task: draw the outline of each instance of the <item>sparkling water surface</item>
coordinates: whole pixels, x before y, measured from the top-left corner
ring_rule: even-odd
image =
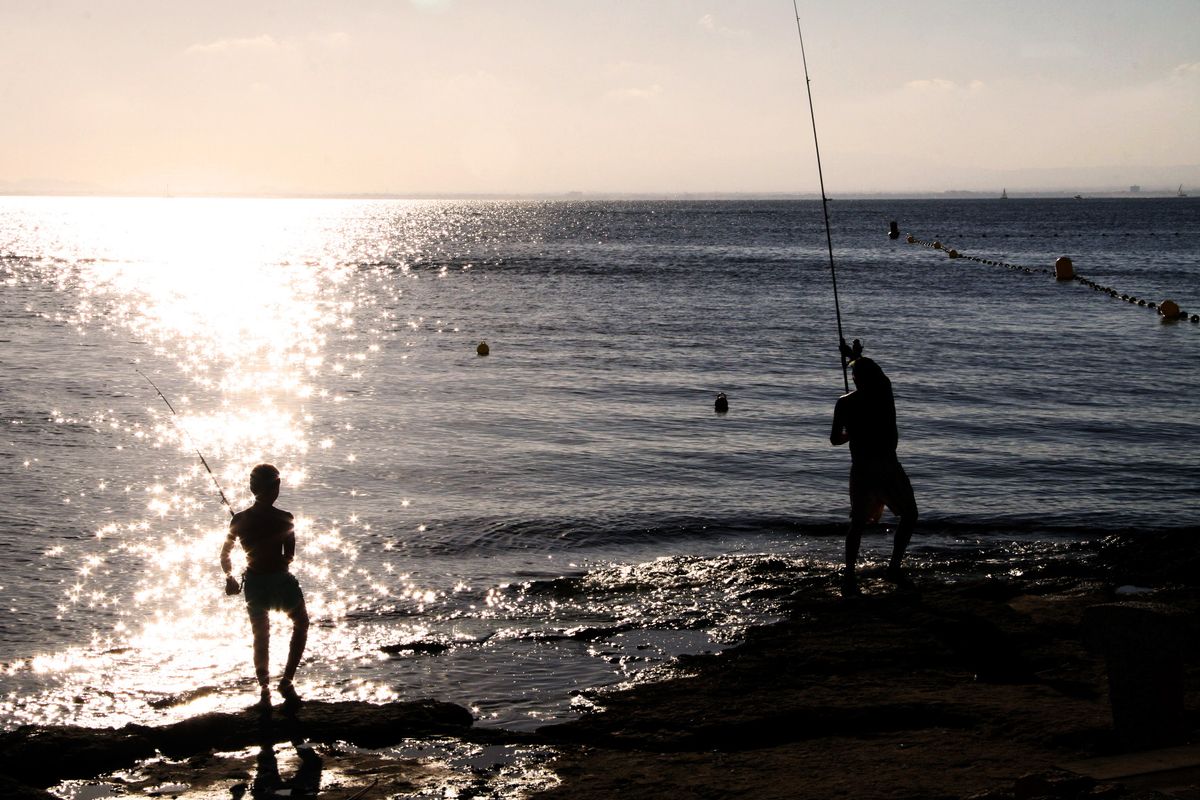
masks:
[[[3,724],[165,722],[207,710],[241,708],[254,699],[249,630],[240,599],[224,598],[217,556],[229,516],[195,451],[202,452],[235,509],[250,501],[245,479],[252,464],[270,460],[285,473],[280,506],[298,515],[298,573],[315,623],[298,686],[309,698],[385,700],[435,697],[468,705],[484,724],[528,728],[573,715],[592,701],[576,691],[652,675],[681,653],[717,649],[777,613],[796,573],[832,570],[841,558],[848,452],[828,445],[831,406],[842,389],[833,298],[819,203],[806,201],[382,201],[0,198],[1,470],[7,497],[0,514],[0,712]],[[1124,292],[1200,313],[1200,202],[1191,198],[1122,200],[838,200],[830,205],[842,323],[895,382],[903,459],[923,510],[912,559],[932,575],[1005,571],[1012,555],[1055,554],[1084,537],[1194,525],[1200,505],[1195,476],[1200,465],[1200,328],[1053,278],[960,260],[886,237],[887,224],[979,257],[1041,268],[1068,254],[1081,275]],[[868,561],[886,560],[889,542],[880,530],[864,546]],[[286,648],[286,621],[277,621],[272,659],[278,674]],[[713,413],[715,392],[728,393],[730,413]],[[412,642],[423,648],[388,654],[381,647]]]

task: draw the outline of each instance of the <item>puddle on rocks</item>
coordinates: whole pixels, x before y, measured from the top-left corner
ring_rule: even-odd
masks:
[[[479,797],[516,799],[557,784],[557,780],[546,764],[554,755],[552,748],[509,745],[475,745],[452,739],[408,740],[396,746],[372,751],[347,744],[278,744],[271,748],[255,748],[197,756],[179,762],[161,757],[142,762],[134,768],[86,781],[66,781],[48,790],[64,800],[102,800],[121,797],[185,797],[189,800],[240,800],[246,798],[321,797],[330,800],[351,800],[356,797],[391,798],[396,797],[453,800]]]

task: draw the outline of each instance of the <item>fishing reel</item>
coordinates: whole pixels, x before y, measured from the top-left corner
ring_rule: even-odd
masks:
[[[840,351],[842,355],[847,362],[852,362],[863,356],[864,347],[859,339],[854,339],[852,345],[848,345],[843,338],[840,342]]]

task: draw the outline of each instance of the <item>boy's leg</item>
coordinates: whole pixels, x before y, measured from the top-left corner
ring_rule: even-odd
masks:
[[[253,663],[262,698],[269,704],[269,620],[268,613],[264,610],[262,611],[250,612],[249,616],[253,635]]]
[[[309,617],[305,605],[302,600],[300,605],[288,612],[293,626],[289,647],[289,652],[283,676],[283,680],[290,683],[293,679],[306,646]]]

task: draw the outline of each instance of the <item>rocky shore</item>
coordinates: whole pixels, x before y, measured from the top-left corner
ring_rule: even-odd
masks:
[[[556,740],[579,743],[562,754],[554,766],[563,783],[540,798],[616,798],[626,796],[669,796],[673,798],[921,798],[1148,797],[1170,788],[1177,797],[1200,797],[1200,770],[1179,769],[1122,780],[1087,775],[1121,774],[1122,755],[1152,743],[1127,740],[1114,730],[1104,655],[1089,643],[1086,610],[1115,603],[1154,603],[1183,613],[1172,646],[1184,651],[1183,745],[1200,722],[1200,670],[1188,643],[1197,641],[1199,536],[1182,532],[1162,537],[1114,537],[1077,559],[1055,563],[1017,577],[990,578],[945,585],[918,575],[918,591],[897,590],[880,580],[867,581],[867,595],[850,601],[837,597],[831,577],[801,580],[787,621],[753,631],[744,645],[716,656],[684,660],[681,671],[692,675],[603,698],[605,712],[541,731]],[[1175,762],[1186,766],[1188,755],[1174,750]]]
[[[214,754],[254,748],[269,753],[277,743],[348,743],[367,749],[393,745],[407,738],[462,735],[474,723],[470,713],[460,706],[432,701],[380,705],[357,702],[309,702],[292,714],[279,707],[267,714],[253,707],[236,714],[216,713],[197,716],[175,724],[158,727],[128,725],[118,729],[96,729],[64,726],[48,727],[26,726],[0,736],[0,797],[51,797],[43,789],[65,781],[85,779],[132,768],[137,763],[153,759],[159,762],[144,783],[160,788],[158,795],[184,794],[224,782],[220,795],[229,796],[234,787],[250,788],[251,775],[240,769],[233,758],[214,765]],[[164,786],[179,786],[178,792],[160,790]]]
[[[797,576],[787,619],[752,631],[743,644],[724,653],[681,659],[675,679],[593,697],[603,710],[529,734],[476,729],[467,710],[434,701],[375,706],[359,703],[307,703],[294,715],[274,714],[267,725],[255,712],[207,715],[162,728],[134,726],[104,731],[64,728],[24,728],[0,735],[0,795],[37,798],[62,781],[110,774],[160,754],[152,779],[159,795],[234,797],[262,792],[263,755],[277,742],[302,742],[290,796],[310,794],[319,787],[301,780],[307,758],[343,759],[339,781],[318,781],[321,797],[403,797],[428,784],[414,778],[415,760],[404,769],[361,753],[355,763],[344,747],[378,748],[413,739],[453,739],[474,746],[544,747],[557,782],[524,789],[542,800],[627,797],[732,798],[1097,798],[1200,797],[1200,752],[1186,746],[1200,724],[1200,673],[1194,651],[1200,606],[1200,548],[1195,535],[1184,532],[1153,537],[1123,536],[1082,548],[1076,557],[1010,575],[947,583],[932,575],[915,575],[917,589],[898,588],[867,574],[862,598],[841,599],[832,576]],[[1108,621],[1094,609],[1140,606],[1169,617],[1168,633],[1137,626],[1153,670],[1164,660],[1155,649],[1178,655],[1182,685],[1178,718],[1132,734],[1114,723],[1108,684],[1115,653],[1105,650]],[[459,797],[508,796],[485,776],[457,792]],[[258,764],[218,763],[217,753],[260,747]]]

